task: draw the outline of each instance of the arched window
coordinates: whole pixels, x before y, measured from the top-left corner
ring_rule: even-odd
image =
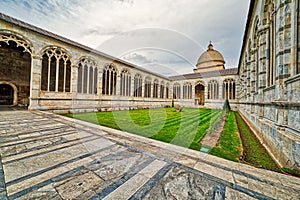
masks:
[[[181,91],[180,88],[180,84],[179,83],[175,83],[173,86],[173,99],[180,99],[180,95]]]
[[[41,86],[41,90],[47,91],[64,92],[70,92],[71,82],[71,67],[70,56],[67,52],[60,48],[54,47],[49,47],[43,51],[42,62]]]
[[[134,78],[134,97],[142,97],[142,79],[141,75],[137,74],[136,74]]]
[[[232,79],[225,79],[223,82],[223,98],[226,99],[235,99],[235,81]]]
[[[219,91],[219,85],[217,81],[215,80],[211,80],[210,82],[209,80],[208,87],[208,99],[218,99]]]
[[[128,70],[126,69],[125,69],[121,72],[121,76],[120,81],[121,81],[120,86],[120,95],[123,96],[130,96],[131,88],[131,77]]]
[[[148,76],[145,80],[145,86],[144,97],[150,98],[151,96],[151,80]]]
[[[88,58],[81,58],[78,64],[78,70],[77,87],[77,91],[78,93],[91,94],[97,94],[98,74],[98,70],[94,61]]]
[[[169,99],[169,84],[167,82],[166,87],[166,99]]]
[[[186,99],[192,99],[192,87],[191,83],[185,83],[183,87],[183,98]]]
[[[116,68],[112,65],[108,65],[110,66],[106,66],[103,71],[102,84],[102,94],[107,95],[116,95],[116,81],[117,75]]]
[[[160,98],[164,98],[164,94],[165,86],[164,82],[162,81],[160,85]]]
[[[158,81],[159,80],[155,79],[153,85],[153,98],[158,98]]]

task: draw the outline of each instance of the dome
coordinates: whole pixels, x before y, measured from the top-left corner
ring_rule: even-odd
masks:
[[[211,71],[224,69],[224,65],[225,63],[224,59],[222,55],[219,51],[213,49],[213,45],[210,43],[208,46],[208,50],[201,54],[201,55],[198,60],[197,65],[197,69],[195,69],[195,72],[206,71]]]

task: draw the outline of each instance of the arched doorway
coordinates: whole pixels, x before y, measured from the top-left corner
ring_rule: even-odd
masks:
[[[7,84],[0,84],[0,105],[13,105],[14,101],[14,91],[13,87]]]
[[[204,90],[205,92],[205,87],[202,83],[198,83],[195,87],[195,105],[204,105],[205,101]]]
[[[5,33],[0,31],[0,56],[1,60],[0,67],[0,105],[21,105],[26,106],[29,104],[30,90],[31,63],[31,45],[26,41],[13,34]]]

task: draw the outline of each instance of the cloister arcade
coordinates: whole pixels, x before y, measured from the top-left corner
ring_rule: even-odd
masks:
[[[30,28],[23,35],[18,26],[13,30],[1,29],[0,34],[0,105],[12,105],[27,106],[31,109],[54,110],[96,110],[103,107],[122,107],[122,109],[148,107],[160,107],[171,106],[173,100],[176,104],[192,107],[201,105],[206,106],[205,102],[209,102],[216,100],[223,102],[225,98],[234,99],[236,89],[234,83],[238,74],[233,74],[233,78],[230,86],[225,80],[226,77],[216,77],[212,83],[210,77],[198,78],[187,78],[177,79],[173,77],[166,77],[143,69],[139,67],[73,42],[39,29],[34,33]],[[11,23],[4,20],[3,23]],[[223,89],[218,87],[224,85]],[[43,36],[49,34],[47,38]]]

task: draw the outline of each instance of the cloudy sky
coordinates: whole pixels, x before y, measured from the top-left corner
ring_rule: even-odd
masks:
[[[225,68],[237,67],[248,10],[249,1],[241,0],[120,0],[0,0],[0,12],[32,24],[101,51],[136,64],[149,70],[166,75],[175,75],[185,73],[192,73],[198,58],[207,48],[210,40],[215,48],[222,53],[226,61]]]

